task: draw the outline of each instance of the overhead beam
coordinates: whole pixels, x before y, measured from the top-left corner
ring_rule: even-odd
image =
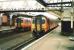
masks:
[[[71,7],[72,6],[72,1],[68,2],[62,2],[50,3],[46,3],[42,0],[35,0],[37,1],[43,5],[43,6],[47,7],[62,7],[57,5],[61,4],[59,5],[64,4],[64,5],[67,4],[71,4],[71,6],[70,5],[68,6],[61,6],[64,7]],[[55,5],[56,5],[57,6],[55,6]]]
[[[53,11],[60,11],[60,9],[51,9],[47,10],[0,10],[0,13],[9,12],[42,12]]]
[[[60,7],[62,6],[60,4],[60,6],[56,5],[49,5],[46,7]],[[61,7],[71,7],[73,6],[63,6]]]
[[[48,9],[50,10],[46,10],[49,11],[60,11],[60,9]]]
[[[46,10],[0,10],[0,13],[7,12],[46,12]]]
[[[47,5],[53,5],[64,4],[72,4],[72,1],[68,2],[63,2],[51,3],[47,3]]]

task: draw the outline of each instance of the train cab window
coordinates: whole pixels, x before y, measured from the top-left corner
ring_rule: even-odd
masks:
[[[41,23],[40,20],[37,20],[37,24],[40,24]]]
[[[43,19],[41,20],[37,20],[37,24],[44,24],[45,22],[45,20]]]
[[[37,23],[37,24],[41,24],[39,23],[44,24],[45,22],[45,20],[44,19],[40,20],[38,18]],[[37,22],[35,21],[37,20],[33,19],[33,23]]]
[[[44,18],[43,20],[42,18],[42,24],[46,23],[45,22]]]

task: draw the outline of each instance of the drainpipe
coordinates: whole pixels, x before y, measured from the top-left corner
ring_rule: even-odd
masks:
[[[0,29],[2,25],[2,17],[3,13],[0,13]]]
[[[73,25],[74,14],[73,16],[74,10],[74,1],[72,0],[72,5],[71,3],[72,7],[72,11],[71,22],[71,28],[74,33],[73,28],[74,30]]]
[[[10,28],[12,25],[12,16],[14,15],[10,14]]]

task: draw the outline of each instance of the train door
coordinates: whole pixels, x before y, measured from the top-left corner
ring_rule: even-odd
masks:
[[[39,16],[35,17],[35,19],[33,19],[35,25],[35,29],[33,33],[34,33],[34,36],[39,37],[43,36],[44,34],[42,31],[42,16]]]
[[[42,17],[40,15],[38,18],[38,15],[35,19],[35,28],[37,32],[43,31],[42,30]]]
[[[45,33],[46,28],[45,30],[46,26],[46,20],[44,16],[39,16],[39,19],[37,16],[37,26],[38,28],[37,29],[38,31],[43,33],[44,31]]]
[[[37,22],[37,31],[41,31],[42,29],[42,18],[40,17],[38,17],[37,20],[36,24]]]

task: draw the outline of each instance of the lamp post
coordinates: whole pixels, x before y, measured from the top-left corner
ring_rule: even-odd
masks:
[[[74,29],[73,23],[74,19],[74,0],[72,0],[72,8],[71,13],[72,11],[71,15],[72,13],[71,20],[71,27],[73,31],[74,32],[73,28]]]

